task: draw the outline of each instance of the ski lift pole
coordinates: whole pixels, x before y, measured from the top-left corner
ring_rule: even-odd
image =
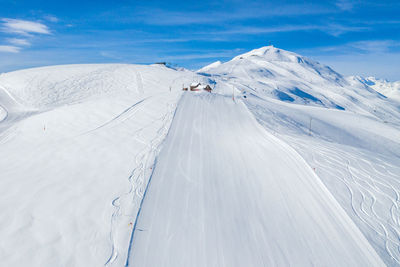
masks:
[[[235,103],[235,96],[234,91],[234,87],[232,84],[232,99]]]

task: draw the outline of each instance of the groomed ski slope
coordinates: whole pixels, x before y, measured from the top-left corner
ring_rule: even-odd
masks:
[[[263,129],[241,101],[235,102],[229,97],[213,94],[193,94],[189,92],[182,97],[142,202],[140,212],[136,219],[127,266],[311,266],[383,266],[384,264],[361,233],[302,158],[290,147]]]
[[[96,65],[71,65],[36,68],[7,73],[0,75],[0,122],[0,266],[14,267],[97,266],[123,266],[126,260],[132,227],[143,192],[158,146],[164,138],[169,128],[176,104],[180,97],[182,84],[192,81],[193,74],[156,65],[146,66],[123,64],[100,64]]]

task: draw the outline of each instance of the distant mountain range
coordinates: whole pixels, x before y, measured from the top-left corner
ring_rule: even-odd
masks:
[[[373,77],[349,76],[351,77],[348,77],[348,81],[353,84],[361,83],[362,84],[366,86],[368,86],[372,88],[383,95],[389,98],[396,99],[400,101],[400,81],[391,82],[387,80]]]

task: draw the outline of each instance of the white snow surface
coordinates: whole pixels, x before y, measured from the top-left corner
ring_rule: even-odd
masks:
[[[221,61],[217,61],[215,62],[214,62],[198,70],[197,72],[206,72],[212,69],[217,67],[223,63]]]
[[[0,253],[2,266],[103,266],[106,262],[118,264],[126,260],[129,238],[143,189],[157,148],[167,131],[184,82],[188,74],[159,66],[115,65],[69,65],[26,70],[3,74],[0,79],[0,102],[3,108],[8,111],[8,117],[0,123],[0,150],[2,156],[0,160]],[[23,108],[15,99],[24,104]],[[168,91],[171,84],[172,92]]]
[[[236,94],[236,98],[242,98],[247,106],[259,122],[270,132],[293,147],[307,162],[362,232],[386,264],[390,266],[400,265],[400,244],[399,240],[400,226],[400,209],[399,205],[400,185],[400,102],[385,97],[368,86],[351,83],[330,69],[308,59],[287,51],[269,46],[239,56],[206,74],[209,78],[216,81],[215,91],[227,95]],[[303,101],[295,96],[302,95]]]
[[[355,84],[360,83],[366,86],[368,86],[372,88],[376,91],[380,93],[389,98],[394,99],[400,101],[400,81],[390,82],[388,80],[375,78],[376,77],[368,77],[364,78],[360,76],[351,76],[347,78],[351,83]]]
[[[4,108],[0,106],[0,122],[6,118],[7,116],[7,112]]]
[[[208,72],[215,79],[221,81],[227,81],[234,86],[237,91],[251,93],[263,98],[273,98],[289,103],[323,107],[340,110],[346,110],[366,115],[371,115],[380,119],[398,123],[400,116],[398,110],[398,105],[387,105],[388,100],[370,87],[362,87],[353,86],[341,75],[337,73],[330,68],[312,60],[294,53],[270,46],[266,46],[236,57],[230,61],[224,63]],[[225,87],[225,93],[231,93],[233,88]]]
[[[290,147],[263,129],[241,101],[235,103],[228,97],[208,93],[196,94],[188,93],[181,99],[173,124],[159,157],[142,206],[132,243],[129,266],[303,266],[383,266],[382,261],[365,238],[303,159]],[[196,110],[197,117],[191,115],[191,110]]]
[[[227,266],[301,265],[306,266],[400,266],[400,102],[375,88],[353,79],[345,78],[328,67],[291,52],[267,46],[236,57],[230,61],[213,65],[196,73],[183,69],[172,69],[159,65],[148,66],[124,64],[72,65],[37,68],[0,74],[0,265],[10,266]],[[182,86],[193,82],[215,86],[213,93],[182,92]]]

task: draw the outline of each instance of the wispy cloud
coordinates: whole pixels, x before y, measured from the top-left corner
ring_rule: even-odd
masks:
[[[30,42],[29,41],[25,39],[15,38],[7,38],[6,41],[11,44],[19,46],[29,46],[30,44]]]
[[[46,15],[45,17],[44,15],[44,19],[48,21],[56,23],[57,22],[59,22],[59,18],[55,17],[57,16],[50,15]]]
[[[160,43],[182,43],[196,41],[217,42],[227,42],[231,40],[230,38],[227,38],[223,36],[210,36],[210,33],[204,34],[200,32],[192,35],[188,35],[184,37],[168,38],[157,38],[151,39],[153,38],[136,40],[132,43],[155,43],[153,44]]]
[[[43,35],[43,34],[47,35],[51,34],[50,30],[45,24],[38,22],[25,20],[6,18],[2,18],[0,21],[0,31],[6,34],[4,35],[9,37],[4,39],[7,44],[5,45],[0,45],[0,52],[15,53],[19,53],[23,48],[31,45],[30,39],[39,34]]]
[[[304,31],[320,29],[320,26],[314,25],[284,25],[286,26],[268,27],[241,27],[229,29],[229,30],[213,32],[213,34],[218,34],[216,35],[225,34],[247,34],[249,35],[267,33],[285,32],[300,31]]]
[[[49,29],[45,24],[38,22],[24,20],[5,18],[4,18],[0,20],[3,22],[2,25],[1,29],[3,32],[22,35],[29,36],[32,34],[49,34],[51,33]]]
[[[172,26],[194,24],[212,24],[218,22],[237,21],[249,19],[267,18],[285,16],[295,16],[312,15],[334,13],[335,11],[326,7],[308,4],[296,5],[281,5],[267,6],[266,4],[258,5],[254,5],[248,4],[248,6],[242,7],[227,11],[228,10],[209,10],[206,12],[192,12],[170,11],[158,9],[147,9],[141,10],[135,18],[147,24],[158,25]]]
[[[16,46],[6,45],[0,45],[0,54],[1,52],[6,53],[19,53],[21,48]]]
[[[330,24],[326,25],[287,25],[271,27],[242,27],[232,28],[228,30],[220,31],[216,31],[207,34],[212,34],[221,36],[226,35],[233,35],[237,34],[248,35],[254,35],[272,33],[290,32],[305,31],[311,31],[316,30],[325,32],[331,35],[336,37],[349,32],[353,32],[364,31],[369,29],[368,27],[354,26],[347,26],[336,24]]]
[[[347,11],[352,10],[355,5],[355,1],[349,0],[339,0],[336,2],[336,6],[340,8],[342,10]]]
[[[320,29],[323,31],[325,31],[331,35],[336,37],[349,32],[357,32],[366,31],[370,29],[369,27],[361,26],[350,26],[338,24],[328,24],[330,25],[323,26],[322,25]]]
[[[350,54],[376,54],[391,53],[395,49],[400,48],[400,41],[392,40],[364,40],[362,41],[351,42],[340,45],[335,46],[331,46],[315,47],[311,49],[302,49],[300,52],[308,54],[312,53],[337,55]]]
[[[347,46],[352,47],[359,50],[360,51],[370,53],[381,53],[388,52],[393,48],[395,48],[400,47],[400,41],[388,40],[370,40],[366,41],[362,41],[354,42],[347,44]]]
[[[163,57],[167,60],[184,60],[203,59],[222,58],[230,58],[234,56],[238,53],[237,50],[231,50],[227,51],[215,52],[197,53],[180,55],[167,56]]]

